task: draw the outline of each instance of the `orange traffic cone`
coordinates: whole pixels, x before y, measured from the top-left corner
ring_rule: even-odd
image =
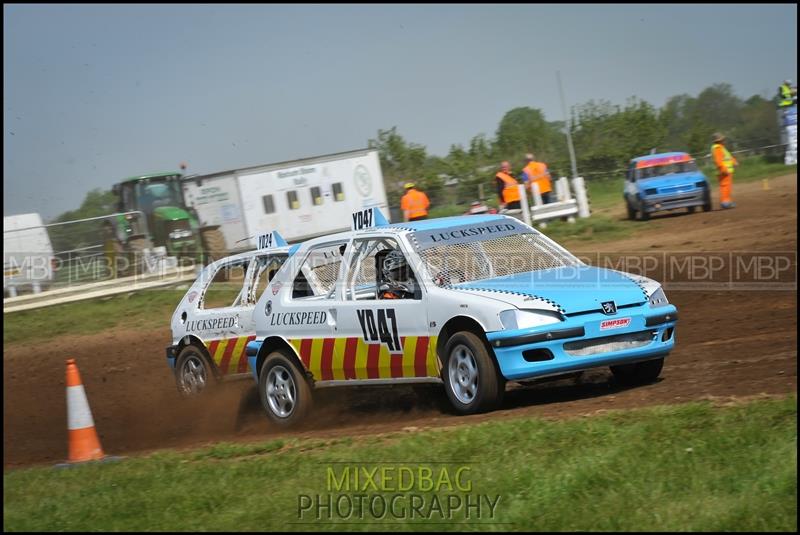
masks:
[[[67,359],[66,364],[66,378],[69,452],[68,461],[72,463],[103,459],[104,455],[95,428],[85,391],[74,359]]]

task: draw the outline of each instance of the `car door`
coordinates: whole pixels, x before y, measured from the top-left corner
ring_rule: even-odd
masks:
[[[308,250],[303,258],[298,260],[299,265],[291,279],[291,287],[284,289],[282,285],[274,290],[275,298],[264,302],[264,311],[266,318],[265,335],[274,332],[284,338],[293,346],[305,368],[312,374],[316,381],[333,379],[332,371],[334,364],[334,329],[336,322],[336,314],[333,306],[335,288],[347,239],[341,239],[319,244]]]
[[[398,299],[384,299],[381,289],[381,262],[392,249],[399,249],[408,261],[408,253],[402,249],[399,240],[392,236],[373,235],[354,239],[350,246],[335,304],[336,320],[335,330],[337,362],[333,374],[335,379],[354,380],[375,380],[408,379],[438,376],[435,358],[435,344],[428,336],[428,318],[425,303],[425,291],[410,264],[409,269],[415,283],[413,297]]]
[[[246,343],[255,338],[252,316],[254,303],[249,296],[255,263],[252,256],[235,257],[221,263],[203,289],[197,308],[192,318],[187,321],[186,330],[187,334],[195,334],[202,340],[210,356],[220,375],[225,376],[244,373],[248,370],[245,349]]]

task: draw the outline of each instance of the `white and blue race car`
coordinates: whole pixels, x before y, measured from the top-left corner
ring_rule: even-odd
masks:
[[[200,395],[218,381],[247,376],[249,371],[245,350],[247,342],[255,339],[253,312],[258,297],[281,266],[298,246],[290,246],[275,232],[258,237],[259,249],[222,258],[205,267],[178,304],[171,318],[172,344],[166,348],[167,363],[173,371],[179,393],[188,397]]]
[[[643,383],[657,379],[665,357],[673,347],[677,310],[667,300],[659,283],[645,277],[589,266],[541,233],[514,218],[502,215],[464,216],[388,225],[375,208],[354,216],[354,230],[305,241],[276,274],[254,307],[255,340],[247,344],[248,361],[269,418],[281,426],[299,421],[312,405],[312,389],[333,386],[423,383],[441,383],[457,412],[466,414],[490,410],[500,403],[507,383],[609,366],[620,383]]]

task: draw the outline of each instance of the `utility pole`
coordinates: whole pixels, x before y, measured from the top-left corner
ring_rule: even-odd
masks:
[[[571,163],[572,174],[573,178],[578,177],[574,148],[571,136],[570,122],[567,114],[560,75],[560,71],[556,72],[562,108],[562,113],[564,117],[566,128],[565,127]]]

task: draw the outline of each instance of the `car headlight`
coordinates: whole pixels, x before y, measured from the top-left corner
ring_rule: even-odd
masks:
[[[660,286],[649,298],[649,303],[652,308],[664,306],[668,305],[669,303],[662,288]]]
[[[513,330],[530,328],[561,322],[561,315],[555,312],[544,310],[525,310],[513,309],[503,311],[499,314],[500,320],[505,330]]]

